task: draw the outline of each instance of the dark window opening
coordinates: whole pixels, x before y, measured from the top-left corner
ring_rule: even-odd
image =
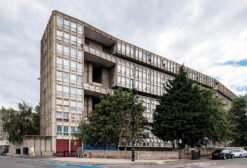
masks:
[[[94,97],[92,103],[93,101],[93,111],[95,109],[95,105],[99,103],[100,103],[100,98],[96,97]]]
[[[102,68],[99,66],[93,66],[93,82],[100,83],[102,83]]]

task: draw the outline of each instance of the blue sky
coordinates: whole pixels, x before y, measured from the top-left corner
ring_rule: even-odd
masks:
[[[39,82],[38,80],[40,72],[40,41],[51,13],[55,9],[82,20],[99,28],[119,38],[156,53],[172,60],[190,67],[196,70],[216,78],[238,95],[243,95],[247,93],[247,52],[246,48],[247,44],[247,0],[241,0],[144,0],[72,0],[68,1],[62,0],[0,0],[0,38],[1,42],[0,49],[0,106],[15,107],[17,103],[23,100],[33,106],[39,103]]]

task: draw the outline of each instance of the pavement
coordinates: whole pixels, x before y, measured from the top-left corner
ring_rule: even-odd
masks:
[[[186,168],[247,168],[247,158],[239,158],[223,160],[219,160],[203,159],[194,161],[192,160],[162,160],[161,165],[159,161],[143,160],[139,160],[134,163],[138,163],[134,165],[131,161],[123,159],[109,159],[77,158],[69,158],[63,157],[59,158],[55,157],[49,158],[51,157],[42,157],[34,158],[19,156],[0,156],[0,168],[33,168],[31,167],[38,168],[73,168],[77,167],[86,168],[131,168]],[[150,165],[150,163],[155,164],[156,165]]]

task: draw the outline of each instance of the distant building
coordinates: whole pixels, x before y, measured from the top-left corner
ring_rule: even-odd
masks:
[[[0,151],[4,149],[8,149],[9,145],[8,136],[8,134],[4,131],[2,121],[1,119],[2,117],[0,112]]]
[[[53,11],[46,28],[41,41],[41,67],[40,71],[41,75],[40,81],[41,131],[41,136],[52,136],[52,151],[59,152],[66,150],[73,151],[79,143],[71,136],[77,129],[79,123],[82,119],[86,119],[88,114],[99,101],[98,96],[113,92],[114,89],[119,87],[131,89],[134,81],[134,85],[138,90],[139,98],[143,100],[147,110],[145,111],[144,116],[150,121],[152,121],[152,113],[158,103],[157,99],[164,91],[164,86],[168,79],[174,79],[174,73],[177,73],[181,65],[175,62],[117,38],[94,27],[80,20],[57,11]],[[188,77],[205,87],[212,88],[217,91],[217,97],[220,97],[226,105],[225,108],[230,109],[232,100],[237,96],[218,81],[213,78],[185,66],[188,73]],[[159,139],[147,131],[147,133],[150,137],[135,145],[141,147],[163,147],[170,146],[170,144]]]

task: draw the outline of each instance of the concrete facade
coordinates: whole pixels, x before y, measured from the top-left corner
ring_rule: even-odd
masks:
[[[46,28],[41,41],[41,54],[40,107],[41,111],[40,130],[42,136],[52,136],[52,150],[56,153],[56,147],[57,139],[64,139],[69,141],[73,140],[72,133],[76,132],[80,121],[87,118],[88,113],[93,109],[93,107],[99,100],[98,96],[113,92],[114,89],[119,87],[131,89],[133,84],[138,89],[139,96],[147,110],[145,111],[144,116],[150,121],[152,121],[152,113],[158,103],[157,99],[164,91],[165,84],[168,79],[173,79],[175,73],[177,73],[181,65],[177,63],[112,36],[82,21],[57,11],[53,11]],[[212,88],[217,91],[217,96],[226,104],[225,108],[230,109],[232,100],[237,96],[217,80],[187,67],[185,67],[189,77],[204,87]],[[171,143],[162,141],[148,132],[150,138],[144,140],[136,145],[142,147],[170,147]]]

